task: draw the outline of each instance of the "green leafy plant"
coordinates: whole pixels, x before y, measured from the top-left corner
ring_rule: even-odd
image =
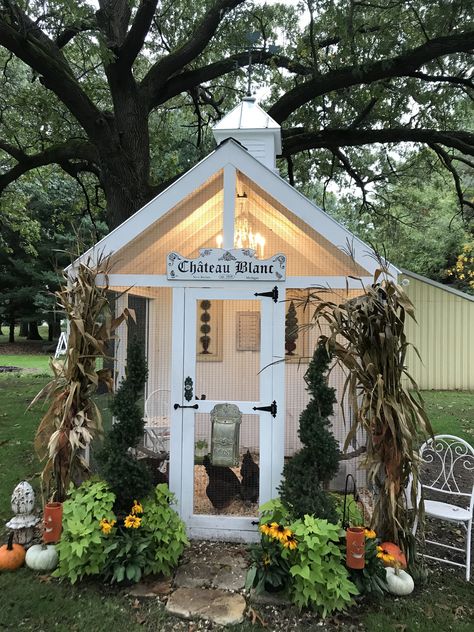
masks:
[[[139,461],[130,450],[136,447],[143,437],[144,429],[143,412],[138,402],[143,391],[147,376],[147,367],[143,350],[138,341],[134,339],[128,348],[126,376],[121,382],[111,404],[111,410],[116,420],[105,437],[103,446],[97,456],[101,474],[109,484],[116,497],[116,509],[120,512],[127,511],[132,504],[134,498],[144,498],[152,489],[151,475],[145,464]]]
[[[297,540],[297,549],[284,549],[282,555],[291,562],[289,571],[292,578],[291,595],[293,602],[300,608],[309,607],[315,610],[324,617],[337,610],[342,610],[352,603],[352,597],[358,594],[358,590],[349,577],[348,572],[344,564],[343,554],[339,546],[340,532],[340,527],[325,520],[306,515],[303,519],[295,521],[290,527]]]
[[[346,510],[347,514],[346,519],[350,526],[360,526],[364,524],[364,518],[360,509],[352,494],[348,494],[346,501]],[[337,516],[337,520],[342,525],[343,517],[344,495],[337,493],[331,493],[331,497],[333,498],[335,505],[335,509]]]
[[[68,497],[63,506],[63,530],[60,541],[57,545],[59,564],[54,574],[57,577],[66,577],[73,583],[87,575],[97,575],[103,572],[107,559],[107,539],[100,526],[100,521],[106,519],[111,525],[116,519],[113,509],[115,497],[104,481],[88,480],[78,488],[70,487]]]
[[[282,483],[279,490],[283,502],[289,509],[293,518],[302,518],[307,514],[336,522],[337,517],[332,496],[324,490],[324,486],[338,471],[340,454],[337,442],[329,428],[334,403],[336,402],[335,389],[328,386],[326,375],[331,358],[323,344],[318,344],[304,378],[311,398],[305,410],[301,413],[299,423],[299,436],[304,447],[292,457],[284,466]]]
[[[119,519],[112,510],[116,497],[105,481],[88,481],[76,489],[71,487],[69,498],[64,504],[63,535],[58,546],[59,566],[55,573],[56,577],[66,577],[73,583],[87,575],[99,575],[112,582],[138,582],[143,575],[154,573],[170,574],[188,542],[184,524],[170,505],[174,500],[166,485],[158,485],[152,496],[141,502],[135,500],[128,508],[129,514]]]
[[[352,603],[352,596],[358,594],[357,588],[351,581],[344,563],[344,556],[340,546],[340,527],[325,520],[308,515],[289,524],[290,511],[280,499],[274,499],[260,507],[261,517],[259,528],[262,534],[262,540],[259,546],[253,547],[252,558],[253,562],[247,577],[247,587],[253,587],[257,590],[264,588],[268,579],[280,586],[284,583],[288,589],[292,601],[300,608],[307,607],[313,608],[324,617],[334,611],[343,609]]]
[[[151,540],[153,555],[147,558],[145,569],[146,573],[161,573],[168,575],[176,565],[188,541],[186,534],[185,525],[171,505],[174,503],[174,497],[166,484],[160,484],[155,489],[154,495],[144,501],[143,529],[151,534]]]

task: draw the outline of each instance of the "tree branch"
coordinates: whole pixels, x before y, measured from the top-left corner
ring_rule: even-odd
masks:
[[[91,30],[97,29],[97,24],[96,20],[95,15],[91,14],[89,18],[78,23],[66,27],[62,32],[58,34],[54,42],[59,49],[60,49],[67,45],[77,34]]]
[[[331,149],[346,146],[359,146],[377,143],[398,143],[402,142],[435,143],[450,147],[468,155],[474,155],[474,133],[455,130],[440,131],[433,129],[425,129],[396,128],[392,129],[327,129],[316,132],[297,133],[289,136],[283,133],[283,148],[282,155],[286,157],[304,150],[323,148]]]
[[[41,29],[32,23],[30,19],[15,5],[16,29],[13,25],[12,17],[8,9],[0,12],[0,45],[2,45],[27,64],[41,76],[42,83],[58,97],[75,117],[89,135],[93,137],[97,135],[98,131],[97,123],[102,117],[101,113],[95,106],[77,82],[69,65],[57,47]]]
[[[465,198],[462,188],[460,177],[452,163],[452,157],[441,147],[435,143],[428,143],[431,148],[437,155],[442,165],[451,173],[455,186],[456,192],[460,206],[461,214],[464,214],[464,207],[466,206],[474,210],[474,204]]]
[[[282,96],[272,107],[268,112],[270,116],[280,123],[286,119],[297,109],[316,97],[336,90],[340,90],[354,85],[369,84],[386,78],[408,76],[428,62],[443,56],[460,52],[469,52],[474,46],[474,31],[464,32],[437,38],[397,56],[361,66],[353,66],[333,70],[323,75],[315,77],[297,86]]]
[[[470,79],[465,78],[456,76],[438,75],[431,75],[421,72],[413,72],[406,76],[410,76],[416,78],[421,79],[425,81],[436,83],[441,82],[445,82],[466,87],[470,89],[474,89],[474,82]]]
[[[150,110],[177,95],[203,83],[210,81],[248,65],[249,55],[247,50],[200,68],[183,72],[169,79],[160,90],[153,90],[149,103]],[[294,73],[306,76],[312,73],[312,69],[283,55],[276,54],[263,50],[252,52],[252,62],[267,65],[273,64]],[[142,83],[144,90],[149,90],[149,85]]]
[[[119,57],[122,62],[130,68],[142,48],[147,34],[150,28],[157,5],[158,0],[141,0],[140,4],[138,8],[132,25],[119,52]]]
[[[220,23],[226,13],[246,1],[244,0],[216,0],[213,6],[208,10],[195,30],[193,35],[180,47],[154,64],[142,81],[142,89],[150,101],[154,101],[157,95],[171,75],[175,72],[177,68],[182,68],[192,61],[205,49],[212,38],[215,34]]]
[[[63,167],[66,162],[71,170],[73,167],[78,171],[89,171],[99,176],[99,169],[95,163],[96,157],[96,153],[94,148],[90,143],[79,141],[69,141],[61,145],[52,146],[44,151],[33,155],[29,155],[14,148],[16,156],[8,149],[12,149],[12,147],[0,140],[0,148],[14,157],[18,162],[11,169],[0,175],[0,193],[10,184],[29,171],[36,168],[54,163]]]

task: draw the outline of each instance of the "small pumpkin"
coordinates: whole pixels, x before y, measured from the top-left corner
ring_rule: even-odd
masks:
[[[407,562],[405,554],[402,551],[399,546],[394,543],[390,542],[384,542],[380,545],[383,550],[394,558],[396,564],[403,569],[407,569]]]
[[[19,544],[13,544],[13,532],[11,532],[8,539],[8,543],[0,548],[0,571],[5,570],[15,570],[21,567],[24,562],[26,553],[24,547]]]
[[[25,560],[26,564],[30,569],[38,571],[50,571],[55,569],[58,563],[58,556],[55,545],[38,544],[31,547],[27,551]]]
[[[412,577],[406,571],[396,568],[388,567],[385,569],[386,573],[386,582],[390,593],[399,596],[403,596],[411,594],[414,589],[414,582]]]

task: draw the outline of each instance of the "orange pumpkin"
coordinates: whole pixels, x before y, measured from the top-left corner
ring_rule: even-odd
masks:
[[[402,568],[407,568],[407,562],[405,554],[402,551],[399,546],[394,543],[390,542],[383,542],[380,546],[384,551],[394,557],[396,563]],[[384,564],[387,566],[391,566],[393,564]]]
[[[0,571],[5,570],[15,570],[23,565],[25,558],[26,552],[23,546],[19,544],[13,544],[13,533],[10,534],[7,544],[0,547]]]

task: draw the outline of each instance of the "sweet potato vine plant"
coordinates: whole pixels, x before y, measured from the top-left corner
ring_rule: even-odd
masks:
[[[331,350],[337,364],[341,366],[346,376],[343,393],[348,395],[353,411],[353,421],[345,442],[345,451],[359,431],[363,430],[367,442],[364,463],[368,472],[368,481],[375,487],[374,527],[383,539],[395,542],[407,550],[413,515],[407,510],[407,494],[415,508],[419,466],[417,451],[419,437],[432,432],[417,385],[406,369],[405,361],[408,344],[404,330],[407,317],[415,319],[414,308],[403,288],[394,281],[383,266],[375,273],[372,285],[362,288],[361,295],[338,303],[328,300],[323,291],[314,292],[310,299],[314,304],[314,323],[328,334],[321,337]],[[410,491],[405,491],[411,479]]]
[[[40,459],[45,462],[42,474],[42,484],[44,496],[63,502],[70,482],[81,482],[87,475],[89,469],[83,454],[95,436],[102,431],[102,423],[100,410],[92,399],[101,380],[112,389],[113,379],[110,370],[98,368],[99,360],[107,356],[107,342],[112,338],[117,327],[133,313],[127,309],[117,317],[113,316],[108,299],[108,274],[110,270],[110,260],[106,257],[100,257],[94,265],[89,262],[81,263],[69,271],[64,284],[56,294],[60,309],[65,312],[69,325],[69,334],[65,359],[50,359],[54,377],[37,395],[31,405],[43,398],[49,400],[49,405],[39,425],[35,439],[35,448]],[[101,284],[96,284],[100,275]]]

